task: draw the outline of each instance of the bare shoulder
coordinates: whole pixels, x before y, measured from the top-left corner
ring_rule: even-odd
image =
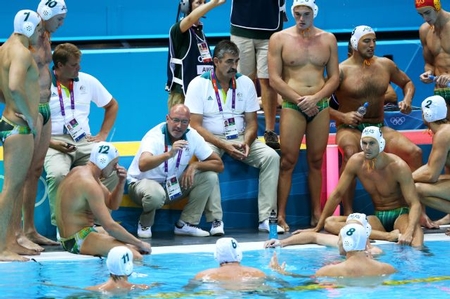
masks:
[[[440,146],[447,146],[447,148],[450,147],[450,123],[441,125],[442,127],[434,134],[433,139],[433,146],[437,145]]]
[[[394,154],[390,153],[384,153],[388,159],[388,163],[387,167],[389,167],[394,175],[399,177],[403,177],[406,173],[411,175],[411,170],[407,163],[401,158],[398,156]]]
[[[264,277],[266,276],[264,272],[256,268],[249,267],[243,266],[241,268],[242,272],[244,272],[250,274],[250,276],[255,277]]]

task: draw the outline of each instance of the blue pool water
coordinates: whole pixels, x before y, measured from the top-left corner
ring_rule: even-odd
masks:
[[[319,285],[315,279],[310,277],[317,269],[326,264],[342,260],[336,249],[317,246],[300,246],[278,249],[245,251],[242,264],[260,268],[271,278],[262,285],[254,286],[257,291],[239,291],[225,290],[219,286],[211,284],[189,285],[191,278],[200,271],[217,266],[211,252],[172,253],[176,250],[183,252],[187,247],[180,246],[172,248],[171,253],[146,256],[143,262],[135,265],[135,272],[129,280],[134,283],[157,284],[150,290],[130,293],[127,298],[390,298],[450,298],[450,258],[450,243],[442,241],[427,241],[425,250],[421,251],[388,243],[379,245],[385,252],[376,259],[390,263],[399,271],[386,279],[391,282],[387,285],[378,285],[373,287],[347,286],[327,287]],[[0,298],[126,298],[122,295],[110,297],[83,290],[85,287],[105,282],[108,276],[104,259],[96,258],[73,261],[46,261],[22,263],[0,263]],[[279,274],[271,270],[268,265],[274,250],[278,255],[279,262],[287,262],[287,270],[306,277],[296,278]],[[209,251],[214,247],[205,246]]]

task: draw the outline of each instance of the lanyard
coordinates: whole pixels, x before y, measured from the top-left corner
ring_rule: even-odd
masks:
[[[56,81],[60,105],[61,111],[62,116],[65,116],[64,100],[63,99],[61,85],[59,81]],[[71,104],[71,109],[74,110],[75,108],[74,96],[73,89],[73,80],[71,80],[69,84],[69,88]]]
[[[219,110],[223,115],[223,109],[219,93],[217,82],[215,75],[213,70],[211,70],[211,79],[212,83],[215,93],[217,102],[219,109]],[[236,82],[234,76],[232,79],[232,109],[233,113],[235,109],[236,87]]]
[[[178,153],[176,161],[175,170],[176,170],[175,173],[176,173],[179,167],[181,161],[182,151],[183,150],[179,150]],[[164,169],[165,173],[168,173],[168,162],[166,159],[164,162]],[[165,152],[168,152],[168,147],[166,143],[165,146]]]

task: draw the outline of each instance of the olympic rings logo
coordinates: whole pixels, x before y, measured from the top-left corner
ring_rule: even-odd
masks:
[[[391,117],[389,120],[391,124],[396,126],[401,125],[406,121],[406,118],[402,116],[403,117]]]

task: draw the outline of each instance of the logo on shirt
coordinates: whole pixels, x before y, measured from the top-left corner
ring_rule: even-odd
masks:
[[[213,99],[210,95],[207,99],[207,101],[212,101]]]

